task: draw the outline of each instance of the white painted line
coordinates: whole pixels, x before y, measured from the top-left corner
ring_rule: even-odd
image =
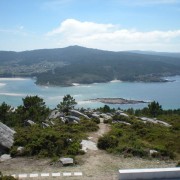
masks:
[[[60,173],[52,173],[52,176],[55,177],[61,176],[60,175]]]
[[[26,178],[27,176],[27,174],[19,174],[19,178]]]
[[[64,171],[63,176],[70,176],[73,175],[69,172],[65,172]]]
[[[38,177],[38,174],[30,174],[29,178],[30,177]]]
[[[48,177],[49,175],[49,173],[41,173],[41,177]]]
[[[82,176],[82,172],[74,172],[74,176]]]

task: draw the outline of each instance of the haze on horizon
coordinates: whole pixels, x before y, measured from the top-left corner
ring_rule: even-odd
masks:
[[[72,45],[77,45],[92,48],[115,51],[139,50],[148,51],[175,52],[180,52],[180,0],[134,0],[133,2],[130,0],[93,0],[89,1],[77,0],[33,0],[29,1],[19,0],[7,1],[0,1],[0,50],[5,50],[20,51],[36,49],[53,48],[60,48]]]

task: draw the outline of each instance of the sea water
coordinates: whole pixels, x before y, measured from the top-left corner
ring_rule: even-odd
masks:
[[[175,109],[180,108],[180,76],[176,76],[172,77],[168,77],[169,80],[175,80],[171,82],[161,83],[159,82],[155,83],[133,82],[128,82],[114,81],[106,83],[97,83],[85,85],[81,85],[74,83],[74,86],[68,87],[58,87],[42,86],[36,85],[34,79],[26,78],[0,78],[0,103],[5,102],[10,105],[15,107],[22,104],[22,99],[28,95],[30,96],[37,95],[45,100],[47,106],[51,108],[55,108],[62,100],[64,95],[69,94],[75,98],[78,103],[77,107],[91,108],[95,108],[104,106],[104,104],[99,102],[91,102],[90,99],[103,98],[122,98],[135,100],[152,101],[157,101],[161,104],[164,109]],[[148,105],[146,104],[124,105],[117,105],[109,104],[110,107],[117,108],[119,107],[123,109],[132,107],[135,108],[142,108]]]

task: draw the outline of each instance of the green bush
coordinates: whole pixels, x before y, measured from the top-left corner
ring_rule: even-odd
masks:
[[[72,144],[68,147],[67,152],[67,154],[72,155],[78,155],[80,151],[81,147],[80,143],[77,142]]]
[[[2,176],[4,177],[0,177],[0,180],[18,180],[12,176]]]
[[[105,119],[104,118],[104,123],[107,124],[111,124],[112,123],[112,119],[107,119],[109,120]]]
[[[100,119],[98,118],[94,118],[91,120],[97,124],[101,123],[100,122]]]
[[[180,118],[180,114],[175,114],[174,115],[172,111],[171,114],[161,114],[159,118],[173,125],[170,127],[166,127],[162,125],[158,124],[148,123],[144,123],[138,119],[134,117],[131,118],[123,117],[123,120],[132,124],[128,126],[123,124],[117,123],[112,124],[110,132],[99,139],[98,143],[98,147],[107,151],[113,153],[121,154],[127,157],[128,156],[149,157],[149,150],[153,149],[159,152],[150,156],[154,158],[165,159],[163,160],[170,159],[175,159],[179,157],[180,152],[179,147],[180,145],[178,140],[179,136]],[[112,143],[115,138],[118,143],[114,146],[110,144],[112,135],[114,138],[112,141]],[[114,116],[115,120],[122,120],[122,116]]]
[[[30,127],[18,128],[16,129],[15,140],[13,147],[11,149],[11,154],[13,157],[18,155],[23,156],[36,156],[36,155],[40,157],[50,157],[66,155],[75,155],[79,154],[81,148],[80,143],[82,139],[86,138],[86,132],[97,131],[99,127],[96,123],[90,120],[82,120],[77,124],[66,124],[60,123],[53,127],[45,128],[45,129],[38,125]],[[23,146],[24,148],[23,154],[18,154],[17,151],[17,147],[19,146]]]
[[[111,136],[107,135],[103,135],[105,136],[99,138],[98,140],[98,144],[97,145],[99,149],[104,149],[105,150],[109,148],[113,148],[117,146],[118,144],[118,138],[117,140],[116,136],[110,135]]]
[[[5,176],[7,175],[4,176],[0,170],[0,180],[18,180],[12,176]]]

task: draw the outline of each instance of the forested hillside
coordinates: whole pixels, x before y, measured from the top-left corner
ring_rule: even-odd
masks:
[[[116,79],[126,81],[134,81],[155,82],[164,81],[162,77],[173,75],[180,75],[180,58],[178,53],[160,53],[144,52],[144,53],[136,51],[132,52],[117,52],[107,51],[92,49],[76,46],[71,46],[66,48],[34,50],[32,51],[16,52],[0,51],[0,76],[6,77],[19,76],[37,77],[37,84],[60,85],[66,85],[64,86],[72,85],[72,83],[84,83],[107,82]]]

